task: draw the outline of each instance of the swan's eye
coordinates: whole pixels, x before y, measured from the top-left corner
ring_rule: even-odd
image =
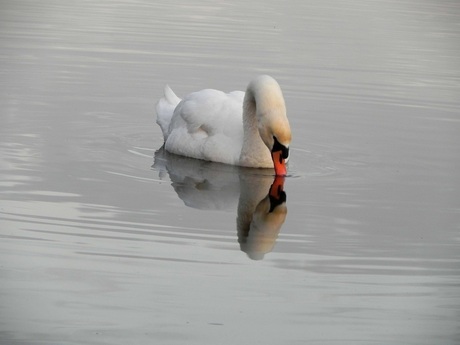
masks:
[[[284,147],[283,145],[282,155],[284,159],[287,159],[289,156],[289,149],[288,147]]]
[[[287,159],[289,156],[289,148],[285,146],[280,143],[279,142],[275,136],[274,137],[274,144],[272,150],[272,152],[282,151],[280,158],[281,160],[281,157],[285,159]]]

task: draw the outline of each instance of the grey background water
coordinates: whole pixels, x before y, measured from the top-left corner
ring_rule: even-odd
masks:
[[[250,1],[119,1],[7,1],[0,2],[0,237],[0,343],[5,344],[452,344],[460,343],[460,8],[458,1]],[[264,72],[277,78],[283,89],[293,132],[292,155],[285,186],[288,214],[280,229],[267,235],[269,244],[256,254],[240,244],[237,222],[245,201],[264,197],[272,180],[267,174],[169,157],[159,150],[163,141],[154,117],[154,106],[167,82],[179,95],[209,87],[228,91],[244,90],[250,78]]]

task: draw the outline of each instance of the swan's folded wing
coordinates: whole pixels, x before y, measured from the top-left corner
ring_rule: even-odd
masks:
[[[193,93],[185,97],[179,111],[180,115],[186,123],[188,131],[191,133],[197,132],[202,134],[203,132],[210,136],[222,133],[232,136],[242,130],[242,99],[240,99],[233,94],[227,94],[217,90],[208,89]]]
[[[175,109],[169,130],[170,135],[165,148],[171,152],[196,158],[232,164],[236,164],[240,156],[243,135],[242,118],[242,101],[244,96],[244,92],[233,92],[228,94],[215,90],[207,89],[190,94],[183,99]]]

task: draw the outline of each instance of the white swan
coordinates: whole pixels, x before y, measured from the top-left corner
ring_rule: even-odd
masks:
[[[176,96],[169,86],[165,86],[164,95],[156,105],[157,121],[163,132],[166,150],[172,153],[199,159],[249,167],[266,168],[275,168],[275,175],[286,175],[286,163],[289,157],[289,146],[291,139],[291,133],[282,92],[276,80],[269,76],[264,75],[258,77],[249,83],[246,92],[236,91],[228,93],[210,89],[203,90],[189,94],[182,100]]]

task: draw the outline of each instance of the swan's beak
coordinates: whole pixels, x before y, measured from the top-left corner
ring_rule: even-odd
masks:
[[[287,171],[285,159],[283,157],[283,153],[280,149],[279,151],[272,151],[272,159],[274,164],[275,172],[276,176],[285,176],[287,175]]]
[[[289,147],[284,145],[279,142],[275,136],[273,136],[274,143],[272,148],[271,151],[272,159],[274,164],[275,172],[276,176],[286,176],[287,173],[286,162],[289,156]]]

